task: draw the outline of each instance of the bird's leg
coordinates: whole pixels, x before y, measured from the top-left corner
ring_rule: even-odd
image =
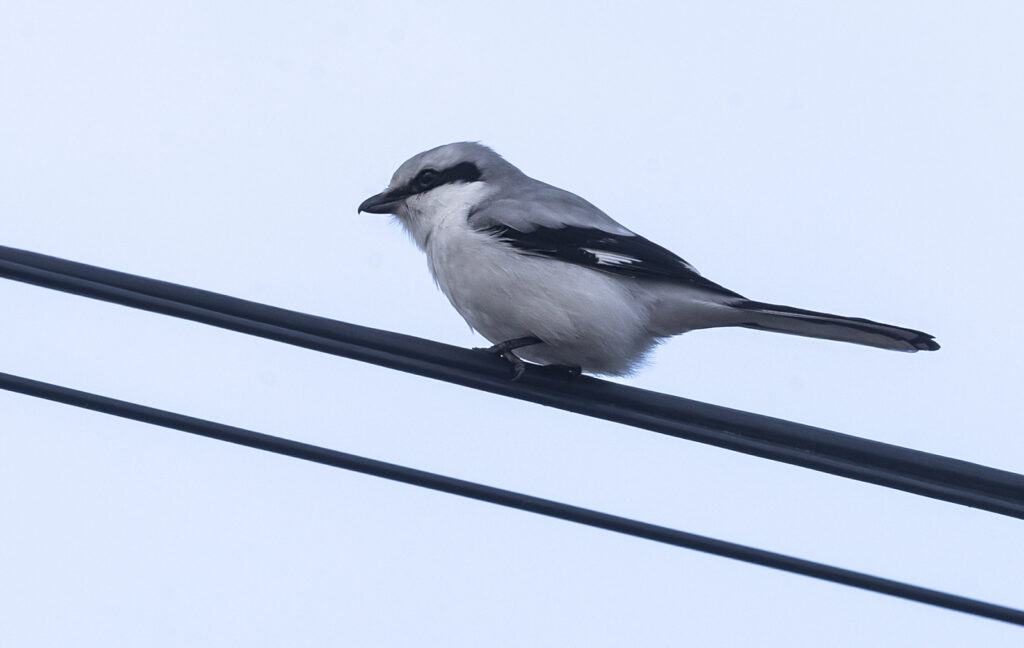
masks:
[[[524,361],[511,351],[506,351],[500,354],[500,356],[512,365],[513,373],[511,380],[514,382],[520,379],[524,373],[526,368]]]
[[[525,336],[508,340],[495,344],[488,348],[481,348],[477,350],[493,353],[504,359],[512,365],[513,371],[512,381],[518,380],[525,373],[525,363],[512,351],[515,349],[536,344],[543,343],[540,339],[535,336]]]
[[[507,340],[493,345],[491,347],[478,349],[502,356],[506,353],[522,347],[528,346],[541,343],[543,341],[535,336],[526,336]]]

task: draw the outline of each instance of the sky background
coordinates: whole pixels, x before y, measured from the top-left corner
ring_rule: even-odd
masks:
[[[423,149],[458,140],[482,140],[532,176],[577,192],[632,229],[680,254],[713,280],[752,298],[907,325],[937,335],[942,351],[910,355],[745,330],[705,330],[672,340],[630,384],[1024,473],[1021,320],[1024,146],[1024,5],[1017,2],[700,3],[196,2],[51,3],[6,0],[0,8],[0,243],[361,324],[467,346],[481,344],[433,285],[421,254],[387,217],[355,213],[360,201],[383,188],[400,162]],[[1020,628],[2,392],[0,398],[0,644],[7,646],[521,646],[690,644],[704,646],[1020,646]],[[0,370],[987,600],[1024,608],[1024,522],[186,322],[0,280]]]

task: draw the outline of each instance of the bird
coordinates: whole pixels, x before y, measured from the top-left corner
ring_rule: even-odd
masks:
[[[522,377],[526,362],[561,367],[573,374],[628,376],[643,366],[651,350],[666,339],[693,330],[720,327],[737,327],[839,341],[905,352],[939,349],[932,334],[878,322],[750,300],[702,276],[693,265],[665,248],[633,232],[578,195],[530,177],[487,146],[477,142],[455,142],[421,152],[398,166],[385,190],[361,202],[357,212],[393,215],[425,254],[434,281],[468,325],[493,344],[485,350],[511,363],[513,380]]]

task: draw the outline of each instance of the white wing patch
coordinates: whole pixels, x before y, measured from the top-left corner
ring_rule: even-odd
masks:
[[[598,250],[587,248],[581,248],[585,251],[595,256],[597,259],[598,264],[620,266],[620,265],[637,263],[641,260],[627,255]]]

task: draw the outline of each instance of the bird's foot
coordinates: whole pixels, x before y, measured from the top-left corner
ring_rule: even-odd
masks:
[[[523,360],[511,351],[507,351],[499,355],[511,364],[513,371],[512,382],[518,381],[522,377],[525,372],[526,366]]]
[[[501,356],[507,352],[523,347],[541,343],[542,341],[535,336],[524,336],[503,341],[486,348],[477,348],[474,350],[481,350]]]
[[[476,348],[475,350],[482,351],[497,355],[511,364],[513,371],[512,381],[517,381],[523,376],[526,366],[523,360],[513,353],[514,349],[541,343],[540,339],[534,336],[523,336],[525,337],[515,338],[501,342],[487,348]]]

